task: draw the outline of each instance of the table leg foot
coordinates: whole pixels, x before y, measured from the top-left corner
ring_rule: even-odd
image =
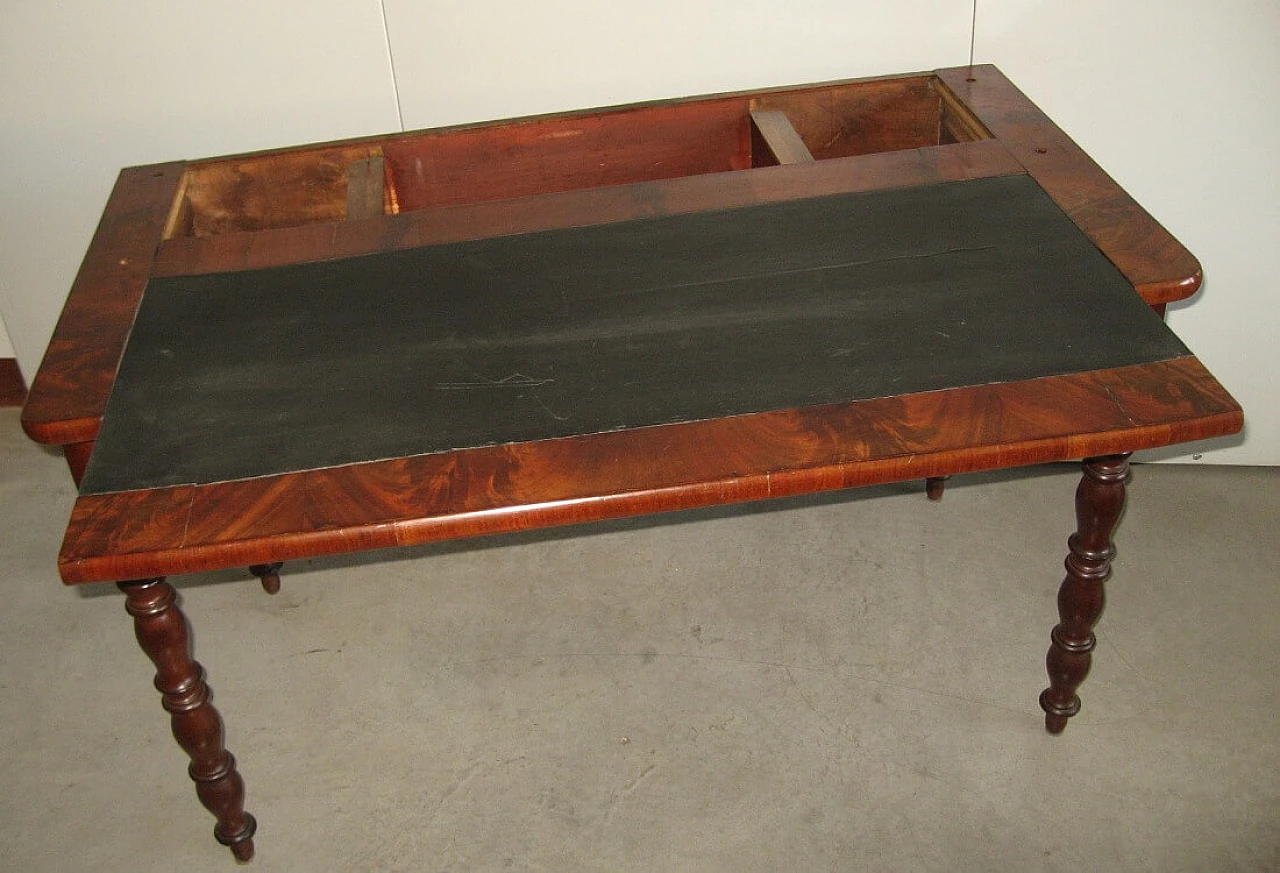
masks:
[[[281,585],[279,572],[284,562],[272,562],[274,563],[258,564],[252,565],[248,568],[251,573],[259,578],[265,592],[272,595],[279,593]]]
[[[935,501],[941,500],[944,494],[946,480],[950,478],[949,476],[936,476],[926,478],[926,491],[928,499]]]
[[[1111,574],[1111,565],[1115,552],[1111,535],[1124,507],[1129,470],[1129,454],[1086,459],[1083,463],[1083,475],[1076,493],[1077,532],[1069,538],[1069,553],[1065,562],[1067,574],[1058,593],[1059,624],[1053,628],[1046,663],[1050,685],[1040,696],[1040,704],[1046,715],[1046,729],[1053,734],[1062,733],[1068,719],[1078,713],[1081,705],[1077,690],[1088,674],[1096,639],[1093,629],[1101,615],[1105,604],[1104,584]]]
[[[1065,729],[1067,722],[1068,716],[1062,715],[1058,715],[1046,713],[1045,720],[1046,729],[1050,734],[1057,735],[1062,733]]]
[[[224,746],[223,725],[220,715],[210,702],[210,690],[204,679],[203,668],[192,658],[189,632],[186,619],[177,605],[174,589],[162,578],[118,583],[127,596],[126,609],[133,616],[138,643],[157,668],[155,684],[162,696],[162,705],[171,714],[173,736],[191,759],[189,774],[194,782],[199,800],[216,818],[215,839],[230,848],[237,860],[248,861],[253,855],[253,837],[256,827],[255,819],[244,810],[244,784],[232,756]]]

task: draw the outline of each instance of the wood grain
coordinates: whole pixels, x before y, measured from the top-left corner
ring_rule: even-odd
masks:
[[[994,140],[905,151],[663,180],[535,196],[506,201],[435,208],[327,225],[312,225],[258,232],[166,240],[159,249],[153,273],[160,277],[261,268],[529,232],[745,206],[835,194],[861,192],[1023,173],[1023,168]]]
[[[378,156],[379,148],[375,143],[331,146],[316,146],[274,154],[203,161],[190,165],[185,193],[190,209],[189,234],[204,236],[244,230],[256,230],[318,222],[342,220],[346,215],[349,167],[354,163]]]
[[[1198,260],[1189,252],[993,65],[937,70],[939,81],[982,122],[1114,263],[1149,304],[1162,304],[1191,297],[1201,285],[1202,273]]]
[[[744,103],[739,97],[645,106],[588,114],[582,113],[390,139],[382,145],[403,211],[486,201],[747,168],[750,164],[750,137]]]
[[[640,514],[987,469],[1126,452],[1236,432],[1243,425],[1239,407],[1194,357],[1110,370],[538,442],[436,454],[195,487],[188,486],[83,497],[77,501],[59,560],[63,579],[71,584],[230,567]]]
[[[83,479],[97,441],[86,441],[75,443],[67,443],[62,446],[63,453],[74,482],[78,487]]]
[[[767,162],[756,162],[766,164],[790,164],[814,162],[814,157],[783,111],[754,110],[750,113],[753,130],[753,144],[758,139],[772,160]],[[753,147],[753,154],[761,150]]]
[[[162,704],[171,717],[171,727],[175,739],[192,760],[188,772],[195,785],[200,802],[216,817],[215,838],[231,849],[235,859],[246,863],[253,857],[256,820],[244,810],[245,787],[234,758],[224,745],[224,729],[220,714],[211,702],[211,690],[204,680],[204,669],[192,658],[190,633],[185,617],[178,606],[174,590],[163,578],[120,582],[119,587],[126,593],[126,610],[133,616],[138,643],[156,667],[155,685],[162,697]]]
[[[832,83],[672,101],[350,141],[198,162],[161,164],[122,171],[29,394],[23,416],[24,429],[36,441],[91,447],[143,287],[154,263],[156,275],[247,269],[510,233],[863,190],[1029,171],[1155,307],[1188,296],[1200,285],[1198,262],[993,66],[939,70],[937,74]],[[556,180],[581,188],[565,150],[590,151],[587,134],[623,118],[635,134],[662,129],[673,144],[682,132],[727,128],[732,111],[740,113],[743,141],[708,164],[682,163],[678,172],[698,175],[610,185],[635,174],[594,175],[585,183],[602,187],[340,221],[345,212],[346,172],[351,161],[398,149],[404,168],[421,156],[423,146],[457,136],[456,144],[487,137],[512,147],[527,138],[558,169],[528,190],[544,191]],[[870,149],[910,148],[809,164],[705,174],[710,169],[749,163],[748,107],[786,111],[806,139],[823,131],[805,125],[832,124]],[[448,196],[388,178],[387,211],[485,196],[483,189],[465,193],[463,163],[439,171],[458,185]],[[939,146],[930,143],[973,138],[979,140]],[[184,235],[156,244],[166,231]],[[502,197],[523,189],[506,187]]]
[[[25,381],[15,358],[0,358],[0,406],[22,406],[26,399],[27,391]]]
[[[942,106],[931,75],[915,75],[822,85],[760,93],[751,99],[751,110],[774,110],[784,112],[816,159],[821,160],[933,146],[942,143]]]
[[[198,162],[161,164],[122,171],[23,409],[23,427],[37,441],[63,444],[74,476],[83,474],[147,278],[259,268],[510,234],[1000,175],[1031,174],[1155,307],[1194,294],[1201,277],[1196,260],[992,66],[679,100],[316,145]],[[254,821],[243,809],[243,789],[176,603],[163,575],[249,565],[271,590],[281,561],[925,477],[931,484],[961,472],[1090,457],[1085,474],[1109,475],[1105,456],[1232,433],[1242,428],[1241,409],[1194,357],[1114,369],[394,459],[212,484],[85,496],[76,501],[58,562],[67,584],[124,580],[140,643],[157,667],[157,682],[202,801],[219,820],[214,834],[243,861],[252,856]],[[1053,730],[1074,712],[1099,606],[1089,579],[1104,576],[1117,486],[1105,483],[1085,494],[1049,666],[1048,723]],[[817,162],[752,169],[751,110],[786,112]],[[380,211],[374,185],[350,189],[349,166],[386,155]]]
[[[385,161],[380,155],[355,161],[348,167],[345,216],[346,219],[368,218],[382,214],[384,210],[385,190]]]
[[[1053,734],[1061,733],[1070,718],[1079,712],[1081,705],[1077,690],[1088,674],[1097,640],[1093,630],[1104,609],[1105,585],[1111,574],[1111,563],[1116,551],[1110,536],[1124,508],[1129,470],[1128,453],[1086,460],[1083,465],[1083,475],[1076,494],[1077,531],[1069,538],[1069,553],[1065,562],[1067,572],[1058,594],[1059,624],[1053,628],[1046,664],[1050,685],[1040,696],[1040,703],[1046,714],[1046,729]]]
[[[177,162],[125,169],[120,174],[72,288],[41,365],[34,378],[22,416],[23,428],[31,438],[41,443],[62,444],[92,441],[96,436],[122,351],[151,269],[154,256],[183,179],[185,164]]]

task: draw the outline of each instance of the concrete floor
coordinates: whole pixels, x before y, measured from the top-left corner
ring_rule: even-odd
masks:
[[[275,598],[237,570],[176,580],[259,822],[257,871],[449,871],[1280,870],[1280,624],[1277,534],[1280,470],[1166,466],[1137,468],[1092,676],[1083,687],[1084,709],[1060,738],[1045,734],[1036,701],[1072,509],[1075,468],[1059,466],[954,479],[941,504],[926,502],[917,483],[762,505],[291,565]],[[0,868],[24,871],[227,871],[235,866],[197,802],[115,587],[61,588],[53,561],[74,494],[61,459],[25,441],[14,409],[0,411],[0,765]]]

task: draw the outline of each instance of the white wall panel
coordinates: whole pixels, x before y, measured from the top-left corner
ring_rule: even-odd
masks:
[[[972,0],[813,0],[791,3],[739,0],[733,3],[680,0],[617,0],[607,3],[567,0],[521,3],[480,0],[469,3],[411,0],[385,0],[405,126],[412,128],[739,89],[919,70],[964,63],[968,61]]]
[[[997,64],[1201,260],[1206,277],[1202,292],[1191,303],[1170,308],[1169,323],[1246,408],[1246,435],[1161,454],[1190,460],[1192,451],[1208,463],[1280,464],[1280,406],[1273,384],[1280,366],[1280,309],[1275,302],[1280,286],[1275,253],[1280,246],[1280,175],[1274,154],[1280,138],[1280,4],[1272,0],[1224,0],[1212,4],[1187,0],[1077,0],[1067,3],[1020,0],[979,0],[976,36],[977,60]]]
[[[216,4],[185,0],[130,0],[56,3],[43,0],[8,0],[0,17],[0,308],[25,374],[33,375],[118,170],[123,166],[394,130],[397,119],[379,0],[221,0]]]

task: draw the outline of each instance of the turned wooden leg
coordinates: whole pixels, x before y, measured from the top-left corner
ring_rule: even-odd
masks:
[[[941,500],[945,491],[945,483],[949,476],[937,476],[926,478],[926,491],[928,499],[935,501]]]
[[[259,578],[265,592],[272,595],[279,593],[281,585],[279,572],[284,562],[274,562],[272,563],[251,565],[248,569],[251,573]]]
[[[1111,535],[1124,507],[1126,483],[1129,477],[1129,454],[1090,458],[1083,461],[1083,475],[1076,493],[1077,532],[1069,538],[1069,553],[1065,562],[1067,573],[1058,593],[1059,623],[1052,631],[1046,662],[1050,685],[1040,696],[1040,704],[1046,714],[1046,729],[1053,734],[1062,733],[1069,718],[1077,714],[1082,706],[1076,691],[1088,674],[1096,641],[1093,629],[1103,611],[1105,600],[1104,584],[1111,574],[1111,563],[1115,553]]]
[[[216,817],[215,838],[230,849],[237,860],[248,861],[253,855],[254,818],[244,810],[244,785],[232,755],[224,747],[223,726],[220,716],[209,700],[210,690],[204,680],[202,667],[192,659],[187,622],[176,603],[175,590],[162,578],[118,583],[127,596],[126,608],[134,618],[136,635],[141,647],[158,669],[154,684],[161,693],[163,706],[170,713],[174,737],[191,758],[189,772],[201,803]]]

